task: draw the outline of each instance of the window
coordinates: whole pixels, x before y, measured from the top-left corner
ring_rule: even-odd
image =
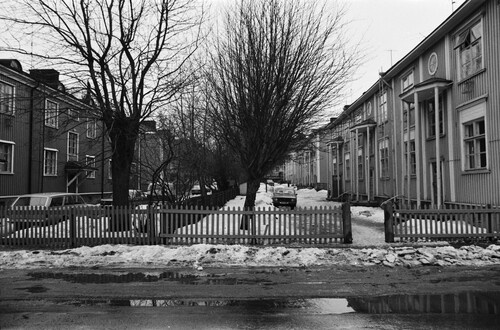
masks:
[[[411,72],[402,78],[402,90],[405,91],[414,86],[414,73],[412,70]]]
[[[346,152],[344,157],[345,159],[345,180],[350,180],[351,176],[350,171],[350,152]]]
[[[92,167],[95,168],[95,156],[91,156],[87,155],[86,158],[86,164],[88,167]],[[87,178],[95,178],[96,176],[96,171],[94,170],[89,170],[91,171],[87,171]]]
[[[358,171],[358,180],[362,180],[364,178],[363,153],[363,146],[360,146],[358,149],[358,165],[357,163]]]
[[[108,179],[111,180],[112,180],[112,161],[110,158],[108,161]]]
[[[47,176],[57,176],[57,155],[58,151],[55,149],[50,149],[46,148],[45,150],[44,148],[44,175]]]
[[[379,99],[380,103],[379,108],[379,123],[385,123],[383,122],[387,121],[387,92],[385,91],[380,95]]]
[[[68,161],[71,160],[77,161],[78,159],[79,145],[79,136],[77,133],[73,132],[68,132],[68,140],[67,151]]]
[[[57,128],[58,126],[58,104],[54,102],[48,100],[46,101],[45,118],[45,125],[50,127]]]
[[[380,178],[385,178],[389,177],[389,138],[385,138],[379,141],[379,151],[380,171]]]
[[[485,124],[484,117],[464,124],[464,137],[465,159],[465,170],[486,169],[487,167],[487,158],[486,143]]]
[[[79,121],[79,115],[78,111],[74,109],[68,108],[67,113],[69,118],[76,121]]]
[[[335,154],[332,158],[332,174],[333,176],[337,176],[338,175],[337,162],[337,157]]]
[[[410,116],[410,127],[414,126],[415,124],[415,107],[413,102],[403,102],[403,124],[405,129],[407,128],[408,124],[408,112]]]
[[[9,174],[13,173],[14,148],[14,142],[0,141],[0,174]]]
[[[425,106],[427,110],[427,116],[428,128],[427,132],[428,138],[436,138],[436,127],[435,114],[434,99],[425,102]],[[441,94],[439,97],[439,135],[444,134],[444,130],[443,109],[443,99]]]
[[[415,140],[411,140],[409,143],[405,140],[405,171],[407,171],[408,167],[408,158],[410,162],[410,175],[416,175],[416,161],[415,144]]]
[[[478,21],[456,37],[456,44],[455,49],[457,49],[458,57],[457,55],[459,71],[458,69],[459,79],[464,79],[474,74],[483,68],[482,31],[482,22]]]
[[[86,134],[87,138],[96,138],[97,133],[96,135],[97,124],[96,119],[93,119],[91,118],[87,120],[87,129]]]
[[[0,113],[11,115],[13,114],[14,110],[14,86],[1,82],[0,83]]]

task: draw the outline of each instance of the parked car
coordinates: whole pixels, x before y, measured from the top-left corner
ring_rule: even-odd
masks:
[[[25,223],[31,225],[36,224],[41,225],[54,224],[64,220],[67,216],[64,211],[59,213],[53,211],[61,210],[69,206],[89,206],[82,197],[82,196],[76,193],[42,193],[23,195],[16,198],[12,203],[10,209],[15,211],[18,209],[25,208],[34,210],[24,217],[20,219],[16,212],[15,216],[10,218],[10,223],[20,224]],[[43,208],[45,213],[40,213],[35,210]]]
[[[292,209],[296,208],[297,202],[297,197],[295,189],[291,187],[287,187],[277,186],[279,187],[275,187],[274,192],[272,198],[274,207],[284,206],[288,206]]]

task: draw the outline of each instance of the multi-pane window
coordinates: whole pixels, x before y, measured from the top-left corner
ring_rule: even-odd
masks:
[[[11,115],[13,114],[14,110],[14,86],[1,82],[0,83],[0,113]]]
[[[404,77],[402,79],[402,90],[405,91],[410,88],[414,85],[414,74],[412,70],[411,72]]]
[[[95,138],[97,134],[96,131],[97,127],[97,123],[96,119],[90,118],[87,121],[87,127],[86,134],[87,138]]]
[[[389,139],[387,138],[383,138],[385,139],[380,140],[378,144],[379,144],[379,151],[380,171],[380,176],[381,178],[385,178],[389,177]]]
[[[425,103],[426,105],[427,111],[428,133],[428,138],[434,138],[436,135],[436,128],[435,111],[434,100],[430,100]],[[439,99],[439,134],[444,134],[443,106],[442,97],[440,94]]]
[[[89,167],[95,168],[95,156],[91,156],[87,155],[86,158],[86,165]],[[89,170],[91,171],[87,171],[87,178],[95,178],[96,176],[96,171],[94,170]]]
[[[486,136],[485,131],[485,123],[484,118],[481,118],[464,124],[464,137],[465,159],[465,169],[469,170],[478,169],[485,169],[487,166]]]
[[[55,149],[50,149],[46,148],[45,150],[44,148],[44,175],[47,176],[56,176],[57,174],[57,155],[58,151]]]
[[[45,118],[45,125],[50,127],[57,128],[58,126],[58,104],[49,100],[46,101]]]
[[[0,174],[14,173],[13,172],[14,150],[14,142],[0,141]]]
[[[415,107],[413,102],[403,102],[403,124],[405,128],[408,126],[408,113],[410,117],[409,118],[410,122],[409,123],[410,127],[414,126],[415,124]]]
[[[415,144],[415,140],[411,140],[408,144],[407,140],[404,145],[405,145],[405,162],[406,166],[405,167],[405,171],[407,171],[408,167],[408,161],[410,162],[409,167],[410,165],[410,175],[416,175],[416,161]]]
[[[358,175],[358,180],[360,180],[364,178],[363,153],[363,146],[360,146],[358,149],[357,161]]]
[[[379,124],[384,122],[387,121],[387,92],[385,91],[381,93],[379,97]]]
[[[77,161],[78,160],[79,142],[79,137],[78,133],[72,132],[68,132],[68,143],[67,150],[68,160],[73,160]]]
[[[456,48],[458,52],[458,62],[460,79],[465,79],[483,68],[483,64],[482,35],[483,35],[482,28],[482,22],[479,21],[467,29],[456,37]]]
[[[350,180],[351,176],[351,172],[350,165],[351,167],[350,160],[350,152],[346,152],[344,156],[345,162],[345,180]]]

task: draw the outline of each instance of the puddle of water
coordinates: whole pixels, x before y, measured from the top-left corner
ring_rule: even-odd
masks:
[[[29,287],[16,289],[19,290],[25,290],[31,293],[42,293],[48,291],[48,288],[45,287],[41,285],[37,285]]]
[[[169,299],[103,300],[90,300],[65,302],[75,305],[97,305],[143,307],[239,307],[256,314],[278,313],[282,312],[297,313],[320,314],[324,315],[329,314],[362,313],[373,314],[439,314],[500,315],[500,293],[481,293],[467,292],[469,293],[433,295],[395,295],[379,297],[339,298],[301,299],[291,299],[241,300],[217,300],[201,299],[197,300]]]
[[[103,274],[95,273],[89,274],[67,273],[45,272],[32,272],[27,274],[32,280],[47,279],[55,279],[62,280],[73,283],[89,284],[118,283],[145,282],[174,281],[186,285],[233,285],[256,284],[269,285],[273,282],[262,279],[241,279],[226,277],[221,275],[211,274],[203,276],[192,274],[186,274],[175,272],[165,272],[153,274],[139,273],[109,274]]]

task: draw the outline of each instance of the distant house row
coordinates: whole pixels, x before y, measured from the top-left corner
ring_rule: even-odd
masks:
[[[328,124],[317,131],[314,147],[294,155],[285,165],[285,179],[296,183],[328,188],[330,198],[335,199],[348,196],[353,200],[379,202],[394,197],[407,200],[414,204],[487,204],[500,205],[500,2],[496,0],[468,0],[410,52],[388,70],[364,93]]]

